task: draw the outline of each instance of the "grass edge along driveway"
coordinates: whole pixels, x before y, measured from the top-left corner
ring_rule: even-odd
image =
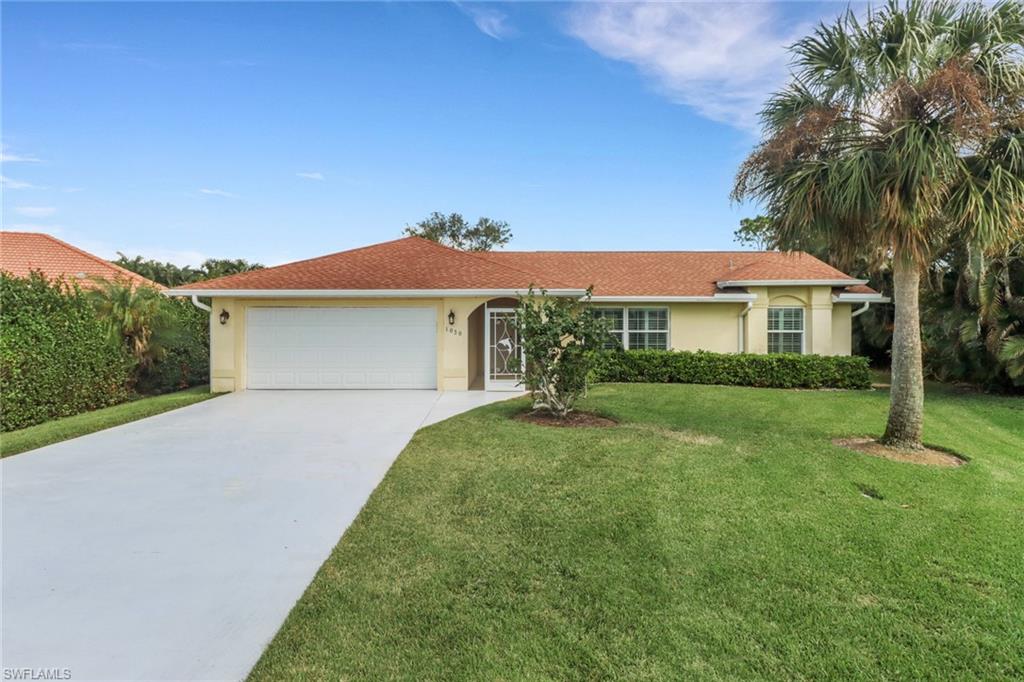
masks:
[[[203,385],[176,392],[140,398],[116,405],[46,422],[22,429],[0,433],[0,457],[6,457],[134,421],[207,400],[222,394],[209,393],[209,386]]]
[[[971,459],[965,467],[942,469],[885,460],[837,448],[830,439],[881,433],[888,403],[885,391],[826,392],[673,385],[601,385],[581,407],[617,418],[621,426],[607,429],[556,429],[509,419],[527,404],[519,400],[485,407],[419,431],[339,543],[251,673],[251,680],[388,679],[744,679],[1013,678],[1024,674],[1024,513],[1024,401],[929,387],[925,441],[957,451]]]

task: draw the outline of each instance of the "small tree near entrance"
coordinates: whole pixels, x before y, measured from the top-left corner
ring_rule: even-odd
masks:
[[[517,308],[516,325],[525,362],[524,383],[532,395],[534,409],[546,411],[560,418],[565,418],[573,409],[576,402],[585,392],[592,362],[589,351],[600,348],[607,332],[603,321],[590,314],[590,289],[582,299],[567,297],[549,297],[543,289],[538,294],[531,288],[528,295],[520,298]]]

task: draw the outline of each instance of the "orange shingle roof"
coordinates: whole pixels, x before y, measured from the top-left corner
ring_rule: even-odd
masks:
[[[715,283],[728,280],[851,280],[851,285],[857,283],[852,278],[810,255],[799,252],[730,252],[640,251],[634,252],[494,252],[487,255],[497,262],[531,268],[550,274],[558,273],[562,278],[579,287],[594,286],[594,296],[709,296],[721,291]]]
[[[33,271],[38,271],[50,279],[60,279],[87,289],[94,286],[94,278],[109,280],[123,280],[133,284],[163,289],[161,285],[94,255],[75,247],[47,234],[11,231],[0,231],[0,269],[18,277],[26,277]]]
[[[505,289],[524,289],[530,285],[547,289],[585,289],[592,285],[596,296],[710,296],[721,291],[715,283],[725,280],[849,280],[852,287],[857,281],[810,255],[801,253],[759,252],[501,252],[471,253],[452,249],[418,237],[405,238],[266,269],[232,275],[185,286],[181,290],[364,290]]]
[[[271,290],[360,290],[511,289],[524,288],[537,281],[536,274],[512,265],[504,265],[478,254],[453,249],[419,237],[407,237],[396,240],[269,268],[217,278],[180,287],[187,290],[226,289]],[[544,283],[547,288],[571,288],[553,277]]]

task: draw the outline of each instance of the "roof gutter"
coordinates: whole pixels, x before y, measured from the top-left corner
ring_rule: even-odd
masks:
[[[210,296],[240,298],[420,298],[521,296],[529,293],[529,288],[515,289],[219,289],[197,289],[179,288],[163,292],[169,296]],[[584,296],[586,289],[545,289],[546,294],[550,296]],[[539,288],[534,291],[540,292]]]
[[[840,293],[832,296],[832,303],[888,303],[891,299],[879,293]]]
[[[867,284],[867,280],[851,279],[818,279],[788,280],[765,280],[730,280],[718,281],[717,285],[721,288],[756,286],[819,286],[844,287]]]
[[[595,303],[748,303],[756,301],[756,295],[745,293],[718,293],[710,296],[660,296],[656,295],[648,296],[592,296],[591,301]]]

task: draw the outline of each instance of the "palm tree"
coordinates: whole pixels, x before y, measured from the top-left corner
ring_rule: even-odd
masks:
[[[1021,62],[1024,14],[1020,0],[1006,0],[992,4],[894,0],[861,20],[850,10],[830,25],[825,23],[792,47],[794,72],[789,86],[769,99],[761,114],[764,138],[739,170],[732,197],[761,199],[776,226],[776,246],[790,249],[822,238],[839,263],[867,257],[876,262],[891,261],[895,304],[890,411],[882,443],[899,448],[921,448],[923,393],[919,299],[920,275],[935,254],[953,239],[982,246],[1009,240],[1024,229],[1024,66]]]
[[[166,356],[168,346],[176,341],[182,333],[176,319],[168,308],[169,302],[159,291],[147,286],[135,286],[128,282],[97,280],[94,287],[87,294],[95,309],[99,318],[105,322],[112,340],[124,344],[137,363],[140,372],[145,372]]]

